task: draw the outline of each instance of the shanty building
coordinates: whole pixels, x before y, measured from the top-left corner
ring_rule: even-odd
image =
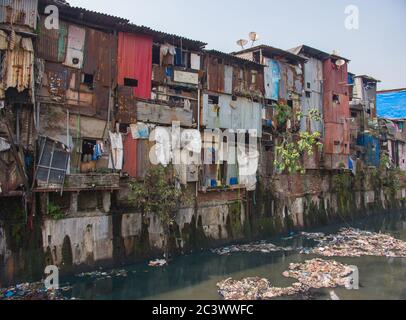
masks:
[[[249,147],[249,141],[254,142],[256,148],[263,135],[262,127],[264,94],[263,77],[263,66],[258,63],[214,50],[205,51],[204,64],[204,78],[201,117],[201,124],[203,128],[202,135],[204,140],[203,153],[207,156],[209,152],[214,152],[216,160],[209,163],[203,162],[201,186],[204,190],[215,188],[246,188],[250,190],[256,190],[256,175],[247,178],[244,173],[245,168],[241,161],[242,153],[250,154]],[[253,166],[258,162],[260,150],[250,150],[257,153],[252,161]],[[215,143],[211,144],[212,139]]]
[[[350,141],[350,116],[349,97],[348,74],[348,66],[349,60],[333,54],[323,61],[323,77],[324,81],[323,90],[324,143],[324,164],[325,168],[334,170],[339,169],[349,169]]]
[[[34,58],[34,48],[35,32],[37,25],[37,0],[20,1],[5,0],[0,2],[0,127],[0,197],[15,196],[24,196],[25,203],[30,202],[31,198],[29,194],[33,171],[35,137],[34,126],[35,93]]]
[[[349,73],[350,110],[351,114],[350,131],[350,144],[351,154],[350,163],[357,159],[361,159],[367,166],[379,166],[381,154],[380,141],[380,133],[377,116],[376,101],[377,86],[380,81],[366,75],[356,75]]]

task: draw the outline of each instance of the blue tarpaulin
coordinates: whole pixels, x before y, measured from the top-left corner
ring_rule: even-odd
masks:
[[[364,159],[363,159],[367,165],[374,166],[378,167],[380,164],[380,143],[379,139],[369,134],[362,134],[358,137],[357,141],[357,145],[362,146],[366,148],[366,154],[364,155]]]
[[[378,117],[382,118],[395,119],[406,119],[406,89],[404,90],[389,92],[377,93],[377,109]]]

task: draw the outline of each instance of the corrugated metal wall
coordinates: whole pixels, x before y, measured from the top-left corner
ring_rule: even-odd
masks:
[[[38,0],[1,0],[0,5],[0,23],[27,26],[35,30],[37,25]]]
[[[305,117],[302,118],[301,123],[301,130],[304,131],[319,132],[323,135],[323,123],[316,121],[311,121],[306,117],[311,109],[317,109],[322,116],[323,114],[323,96],[322,92],[323,70],[323,62],[314,58],[308,58],[308,61],[305,65],[305,76],[304,83],[305,91],[310,92],[310,97],[307,97],[305,93],[302,97],[302,112],[304,113]]]
[[[217,106],[209,104],[207,93],[203,97],[203,123],[207,128],[214,129],[247,129],[245,130],[256,129],[260,138],[262,135],[262,104],[251,101],[246,98],[238,97],[236,101],[233,101],[231,96],[227,95],[219,95],[219,105]]]

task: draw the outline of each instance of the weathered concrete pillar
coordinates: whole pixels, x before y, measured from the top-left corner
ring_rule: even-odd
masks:
[[[111,192],[107,191],[105,191],[102,196],[103,202],[103,209],[105,213],[109,213],[110,212],[111,204]]]
[[[70,202],[70,213],[72,214],[76,214],[78,211],[78,197],[79,193],[75,192],[73,192],[71,193]]]

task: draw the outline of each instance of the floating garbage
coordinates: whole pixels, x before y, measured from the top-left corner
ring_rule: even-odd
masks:
[[[234,280],[230,278],[218,283],[217,285],[219,293],[225,300],[265,300],[283,296],[292,295],[297,294],[301,289],[301,285],[298,283],[291,287],[285,288],[280,288],[272,287],[270,283],[267,279],[256,277],[246,278],[239,281]]]
[[[97,271],[82,273],[78,275],[77,276],[77,277],[84,278],[84,277],[97,278],[97,280],[110,279],[108,278],[117,277],[127,277],[128,274],[126,270],[119,270],[113,269],[115,270],[107,271]]]
[[[350,257],[373,256],[377,256],[397,258],[402,258],[406,257],[406,242],[397,239],[389,235],[380,233],[376,233],[350,228],[344,228],[336,235],[327,236],[323,239],[319,239],[319,245],[315,248],[308,250],[307,253],[311,254],[315,254],[327,257]],[[306,253],[303,250],[302,253]]]
[[[150,267],[162,267],[166,265],[167,265],[167,261],[163,259],[158,259],[156,260],[150,261],[149,264]]]
[[[62,294],[62,289],[56,290],[47,290],[42,282],[37,282],[35,283],[26,283],[17,285],[13,287],[8,288],[0,289],[0,300],[65,300]],[[65,292],[67,287],[63,287]]]
[[[237,281],[230,278],[220,282],[217,285],[219,294],[226,300],[267,300],[279,297],[289,296],[308,293],[310,289],[331,288],[335,288],[341,286],[346,286],[350,281],[353,270],[348,266],[335,261],[328,261],[320,259],[314,259],[302,263],[294,264],[290,264],[289,270],[284,272],[283,276],[296,279],[298,281],[291,286],[283,288],[273,287],[267,279],[255,277],[247,278]]]
[[[282,251],[292,251],[293,249],[289,247],[279,247],[271,243],[269,243],[265,241],[260,241],[262,242],[251,243],[253,244],[239,245],[233,245],[231,246],[210,250],[214,253],[220,255],[225,255],[233,253],[242,252],[252,253],[253,252],[268,253]]]
[[[332,260],[313,259],[305,262],[304,263],[290,264],[289,271],[284,271],[283,276],[289,278],[293,278],[299,281],[303,286],[316,289],[325,288],[333,288],[341,286],[343,287],[349,284],[350,278],[354,270],[351,267]]]
[[[314,240],[317,241],[322,239],[325,238],[325,234],[323,233],[313,233],[301,232],[300,235],[301,236],[305,238],[310,240]]]

